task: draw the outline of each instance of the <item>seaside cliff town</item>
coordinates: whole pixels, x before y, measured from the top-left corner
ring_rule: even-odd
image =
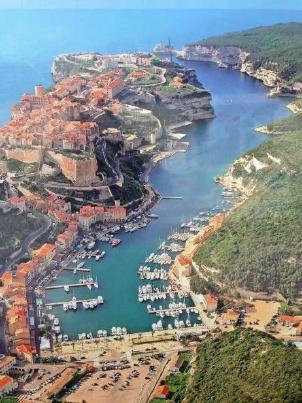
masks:
[[[25,93],[12,109],[11,120],[0,129],[1,223],[7,234],[6,246],[0,249],[1,280],[0,383],[0,398],[14,395],[19,402],[107,402],[210,401],[198,384],[201,376],[211,385],[212,377],[205,369],[211,364],[216,379],[221,365],[231,372],[243,365],[242,351],[249,352],[264,373],[268,364],[270,374],[288,365],[287,356],[298,369],[302,336],[302,320],[299,298],[275,287],[268,290],[242,286],[222,276],[221,267],[207,256],[207,246],[230,222],[232,218],[261,188],[263,176],[258,177],[259,172],[280,177],[280,168],[288,180],[295,180],[298,170],[294,169],[295,153],[290,151],[292,165],[288,165],[287,151],[279,158],[273,142],[268,144],[274,151],[243,156],[224,175],[215,179],[222,187],[220,205],[200,212],[188,220],[182,220],[176,228],[150,252],[136,269],[138,284],[135,301],[154,322],[142,326],[142,331],[127,329],[122,319],[112,327],[88,328],[78,333],[73,323],[91,313],[95,321],[112,301],[96,271],[122,243],[126,233],[138,232],[160,217],[149,211],[159,199],[181,200],[179,195],[162,195],[147,182],[150,170],[160,161],[188,149],[189,143],[178,129],[199,120],[215,118],[210,93],[203,88],[194,71],[174,62],[172,56],[202,60],[206,57],[221,65],[215,45],[186,45],[183,51],[175,52],[170,44],[158,44],[152,53],[128,53],[116,55],[89,53],[62,54],[56,57],[52,65],[53,86],[47,89],[37,83],[32,94]],[[220,67],[234,67],[228,58],[241,57],[235,48],[225,57],[229,62]],[[222,385],[215,389],[215,401],[222,401]],[[275,398],[280,384],[265,393]],[[254,385],[261,401],[264,385]],[[241,401],[253,401],[247,393]],[[252,376],[245,367],[246,379]],[[290,265],[296,264],[293,256]]]

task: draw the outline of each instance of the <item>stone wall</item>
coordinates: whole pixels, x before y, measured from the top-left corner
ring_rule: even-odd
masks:
[[[13,148],[11,149],[7,149],[5,150],[6,158],[9,159],[13,159],[26,163],[41,163],[41,162],[43,158],[43,150],[41,149],[25,148]]]
[[[95,158],[83,159],[74,158],[52,151],[48,151],[47,153],[49,157],[55,161],[59,166],[63,174],[66,178],[70,180],[74,183],[78,185],[90,185],[96,178],[97,162]]]

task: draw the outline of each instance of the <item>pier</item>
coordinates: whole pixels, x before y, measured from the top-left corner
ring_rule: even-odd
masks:
[[[92,286],[94,286],[94,283],[88,283],[88,284],[80,283],[76,283],[74,284],[62,285],[58,285],[48,286],[44,288],[47,290],[57,289],[64,288],[65,286],[72,287],[82,287],[80,286],[86,287],[90,284]]]
[[[58,302],[46,303],[45,306],[49,306],[53,307],[54,306],[58,306],[62,305],[63,306],[64,304],[68,304],[72,301],[62,301]],[[95,300],[97,298],[92,298],[94,299],[86,299],[76,300],[76,303],[91,302]]]
[[[162,199],[170,199],[174,200],[172,199],[179,200],[184,198],[181,196],[161,196]]]
[[[182,313],[184,311],[190,310],[190,313],[195,313],[195,309],[198,309],[194,306],[188,306],[186,307],[180,307],[170,308],[156,309],[152,309],[152,308],[148,310],[148,313],[155,314],[164,314],[166,315],[171,314],[177,312],[178,314],[181,309]]]
[[[89,272],[92,271],[88,268],[79,268],[73,267],[75,268],[70,268],[64,267],[63,270],[71,271],[82,272]]]
[[[186,293],[182,293],[183,292],[179,290],[177,291],[164,291],[156,292],[152,293],[152,292],[143,293],[139,293],[139,296],[143,297],[144,295],[149,297],[149,298],[163,295],[164,293],[165,295],[172,294],[178,294],[180,291],[183,295],[184,294],[181,298],[187,298],[189,295]]]

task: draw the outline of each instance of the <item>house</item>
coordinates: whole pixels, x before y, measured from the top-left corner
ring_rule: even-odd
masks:
[[[166,385],[161,385],[156,388],[155,397],[155,398],[160,399],[166,399],[169,393],[169,387]]]
[[[175,267],[177,268],[178,272],[178,277],[183,276],[187,277],[191,276],[192,272],[192,267],[191,262],[188,258],[183,255],[177,255],[175,259]]]
[[[124,82],[123,80],[119,78],[115,78],[115,79],[109,81],[106,86],[105,88],[109,99],[112,99],[121,92],[124,88]]]
[[[15,389],[17,388],[17,384],[13,378],[7,375],[0,375],[0,398],[9,394]]]
[[[302,318],[300,322],[298,325],[295,330],[296,330],[296,336],[302,336]]]
[[[221,321],[223,325],[236,325],[238,322],[240,315],[236,310],[232,309],[228,309],[225,314],[222,315]]]
[[[289,315],[280,315],[279,317],[279,321],[282,325],[289,326],[298,326],[302,319],[298,317]]]
[[[33,363],[34,361],[34,355],[36,352],[35,347],[29,344],[20,344],[20,345],[16,347],[16,352],[20,358],[22,358],[26,361],[30,363]]]
[[[26,198],[24,196],[18,197],[20,196],[14,196],[10,198],[9,201],[12,205],[18,208],[22,212],[26,210]]]
[[[217,308],[218,301],[218,297],[212,294],[205,294],[200,296],[200,299],[206,310],[206,311],[211,312],[215,312]]]
[[[16,363],[16,358],[12,356],[6,356],[2,354],[0,354],[0,372],[3,376],[3,374],[7,374]]]
[[[52,261],[55,255],[56,251],[55,249],[55,245],[47,243],[44,243],[40,248],[36,250],[32,250],[31,254],[33,258],[35,258],[45,267],[47,267]]]

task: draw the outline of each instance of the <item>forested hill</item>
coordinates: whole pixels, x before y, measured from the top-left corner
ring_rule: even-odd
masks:
[[[302,352],[293,347],[289,347],[265,333],[239,328],[231,332],[222,334],[213,339],[208,339],[202,342],[197,351],[196,367],[191,384],[187,390],[186,403],[246,403],[255,402],[259,403],[270,402],[279,403],[284,402],[293,403],[302,401]]]
[[[302,114],[300,113],[276,123],[276,128],[284,134],[264,143],[235,162],[228,172],[225,177],[228,181],[236,181],[246,188],[256,187],[253,194],[239,207],[230,214],[220,229],[211,235],[199,248],[194,258],[197,264],[215,268],[219,270],[218,279],[231,289],[241,287],[254,291],[280,291],[284,296],[293,298],[298,297],[302,289],[302,251],[301,247],[302,229]],[[270,128],[275,128],[273,123]]]
[[[195,44],[222,46],[236,46],[250,53],[248,60],[254,63],[256,68],[262,65],[274,71],[278,72],[281,78],[289,82],[302,81],[302,23],[284,23],[266,27],[259,27],[239,32],[230,33],[223,35],[209,38],[196,42]]]

